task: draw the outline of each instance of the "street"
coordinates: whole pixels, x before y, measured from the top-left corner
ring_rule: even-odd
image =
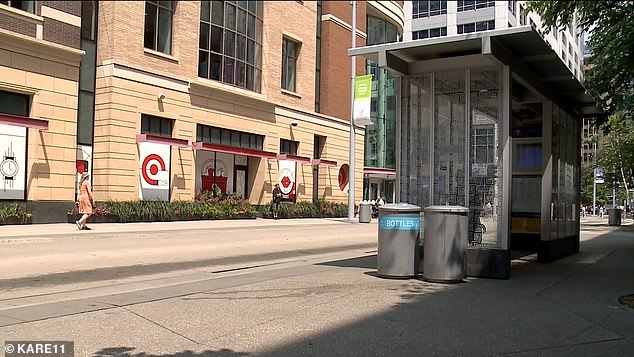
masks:
[[[532,255],[513,260],[511,280],[469,279],[460,284],[435,284],[416,279],[383,279],[376,276],[376,224],[351,224],[335,220],[262,220],[188,223],[95,225],[93,232],[76,232],[70,225],[0,228],[0,335],[3,341],[32,340],[74,341],[75,356],[236,356],[505,355],[631,355],[634,351],[634,310],[617,302],[619,297],[634,292],[634,234],[629,219],[622,227],[608,227],[606,222],[592,218],[583,223],[581,252],[548,265],[535,262]]]

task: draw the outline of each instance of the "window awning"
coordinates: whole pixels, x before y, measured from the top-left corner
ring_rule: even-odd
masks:
[[[47,120],[39,119],[16,115],[0,113],[0,124],[23,127],[41,130],[48,130],[49,124]]]
[[[181,148],[185,148],[189,146],[189,142],[187,140],[168,137],[164,137],[155,135],[147,134],[140,134],[136,136],[137,143],[146,142],[152,143],[169,145]]]
[[[277,157],[276,153],[253,149],[217,144],[205,142],[193,142],[191,147],[195,150],[199,150],[212,151],[233,154],[244,155],[263,158],[269,159],[273,159]]]
[[[375,175],[377,175],[396,176],[396,170],[394,169],[380,168],[368,167],[364,167],[364,174]]]
[[[338,162],[319,158],[321,159],[313,159],[312,162],[312,166],[317,166],[336,167]]]
[[[304,157],[295,155],[287,154],[277,154],[277,159],[280,160],[287,160],[299,162],[303,164],[311,164],[311,159],[308,157]]]

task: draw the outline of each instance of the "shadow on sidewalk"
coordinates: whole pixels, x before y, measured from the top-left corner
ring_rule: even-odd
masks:
[[[326,329],[316,328],[312,334],[253,354],[260,356],[393,356],[448,355],[486,356],[503,354],[544,355],[634,355],[634,310],[618,305],[619,296],[634,292],[634,238],[629,227],[611,231],[590,240],[582,241],[579,253],[548,264],[527,260],[513,266],[510,280],[468,278],[464,283],[447,285],[430,283],[415,279],[375,284],[361,277],[349,282],[350,287],[361,283],[363,289],[376,289],[375,303],[380,300],[385,290],[398,291],[399,302],[387,302],[382,310],[359,319],[351,318],[342,325],[335,302],[331,304],[334,327]],[[367,278],[376,270],[376,255],[333,261],[320,264],[346,268],[358,268],[361,275]],[[124,356],[129,357],[154,356],[143,352],[133,353],[134,349],[109,348],[96,352],[96,356]],[[246,356],[250,354],[225,350],[196,353],[185,351],[163,356]],[[317,325],[327,317],[315,310],[300,317],[306,326]],[[282,327],[285,323],[284,316],[268,316]],[[306,306],[307,313],[320,306]],[[346,295],[343,299],[355,299],[355,295]],[[247,329],[257,329],[253,326],[243,326]]]
[[[222,349],[215,351],[208,350],[201,352],[194,352],[188,350],[171,354],[165,354],[161,355],[149,354],[142,352],[135,353],[135,348],[131,347],[108,347],[98,351],[93,354],[94,357],[229,357],[250,356],[250,354],[242,352],[237,352],[227,349]]]

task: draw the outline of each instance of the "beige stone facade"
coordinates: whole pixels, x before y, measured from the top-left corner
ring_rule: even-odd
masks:
[[[171,146],[170,153],[169,200],[191,200],[201,189],[201,160],[208,160],[209,151],[195,150],[192,144],[200,140],[197,130],[199,125],[252,134],[263,139],[261,150],[267,155],[281,153],[281,140],[298,143],[296,163],[296,201],[308,201],[317,198],[341,202],[347,202],[348,193],[339,188],[339,170],[343,164],[349,164],[350,60],[346,52],[350,42],[350,12],[348,3],[324,3],[323,16],[318,18],[318,3],[313,1],[263,1],[262,21],[260,90],[252,91],[198,76],[201,1],[174,1],[170,50],[164,53],[146,48],[144,44],[146,1],[99,1],[97,6],[96,67],[94,117],[81,114],[91,102],[82,103],[79,97],[93,94],[89,86],[84,88],[84,80],[91,72],[91,58],[83,49],[96,39],[86,33],[92,22],[82,20],[87,2],[59,1],[35,1],[32,8],[20,8],[23,3],[0,4],[0,91],[29,97],[27,119],[46,124],[46,128],[27,127],[25,199],[34,215],[34,222],[63,221],[76,196],[76,180],[81,161],[87,159],[97,200],[137,200],[140,194],[140,140],[142,116],[147,115],[172,120],[171,138],[187,143],[186,147]],[[248,198],[253,204],[269,204],[272,190],[280,175],[280,163],[277,158],[235,155],[241,166],[249,168],[245,178]],[[295,91],[282,90],[282,45],[284,38],[298,44]],[[361,199],[363,172],[364,129],[356,128],[355,197]],[[365,44],[365,4],[359,2],[357,46]],[[324,140],[319,151],[326,165],[314,166],[307,162],[314,159],[315,140]],[[365,68],[363,60],[358,58],[357,73],[363,75]],[[318,21],[321,25],[321,45],[317,43]],[[315,74],[321,65],[321,79]]]
[[[264,151],[280,153],[280,138],[299,142],[297,155],[312,159],[315,134],[327,137],[321,158],[338,162],[336,167],[319,167],[318,196],[323,199],[345,202],[348,194],[339,188],[338,175],[340,166],[349,161],[349,122],[347,117],[337,118],[315,113],[316,2],[264,2],[263,20],[262,89],[259,93],[198,77],[198,58],[200,2],[177,2],[174,15],[172,52],[167,55],[143,48],[144,2],[100,1],[94,140],[93,184],[98,200],[133,200],[139,197],[139,155],[136,137],[141,131],[141,116],[145,114],[174,120],[172,137],[192,143],[197,140],[197,124],[236,130],[264,136]],[[171,147],[170,200],[191,200],[196,192],[196,162],[201,153],[190,148]],[[249,200],[255,204],[269,204],[272,189],[278,177],[279,166],[276,159],[249,157],[248,190]],[[281,89],[282,40],[284,36],[301,44],[297,65],[297,91],[292,93]],[[313,200],[313,167],[309,164],[296,163],[297,200]],[[357,130],[355,191],[358,198],[361,194],[363,159],[363,130]],[[159,92],[166,96],[163,100],[156,99]]]
[[[26,119],[16,124],[6,119],[0,121],[11,128],[22,127],[26,130],[26,167],[20,167],[20,173],[26,172],[24,199],[28,202],[42,202],[41,209],[46,209],[57,202],[70,202],[74,200],[75,157],[77,120],[79,65],[84,52],[73,46],[66,45],[68,37],[47,35],[46,21],[56,21],[61,24],[79,32],[79,27],[64,22],[73,22],[79,17],[40,4],[32,13],[0,4],[0,13],[15,25],[13,31],[4,26],[0,26],[0,91],[7,93],[25,96],[28,100],[28,112],[23,115]],[[24,123],[30,120],[47,123],[48,129],[30,128]],[[32,33],[19,30],[31,26],[37,30]],[[22,151],[22,148],[13,148],[14,151]],[[57,17],[62,17],[61,21],[57,21]],[[69,32],[69,36],[76,36]]]

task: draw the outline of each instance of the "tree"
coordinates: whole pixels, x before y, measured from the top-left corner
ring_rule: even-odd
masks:
[[[601,125],[601,129],[607,134],[602,138],[601,153],[598,159],[599,164],[603,166],[607,172],[613,173],[616,179],[622,183],[625,190],[626,196],[629,203],[629,194],[628,190],[632,187],[634,175],[634,124],[621,113],[618,113],[609,117],[607,122]]]
[[[526,11],[533,11],[540,15],[545,25],[545,31],[549,31],[552,26],[561,30],[573,22],[574,14],[578,14],[578,25],[581,31],[586,33],[591,31],[591,38],[588,45],[592,53],[592,59],[586,75],[586,84],[588,89],[599,102],[609,115],[621,111],[625,116],[630,118],[634,116],[634,15],[634,1],[528,1]]]

